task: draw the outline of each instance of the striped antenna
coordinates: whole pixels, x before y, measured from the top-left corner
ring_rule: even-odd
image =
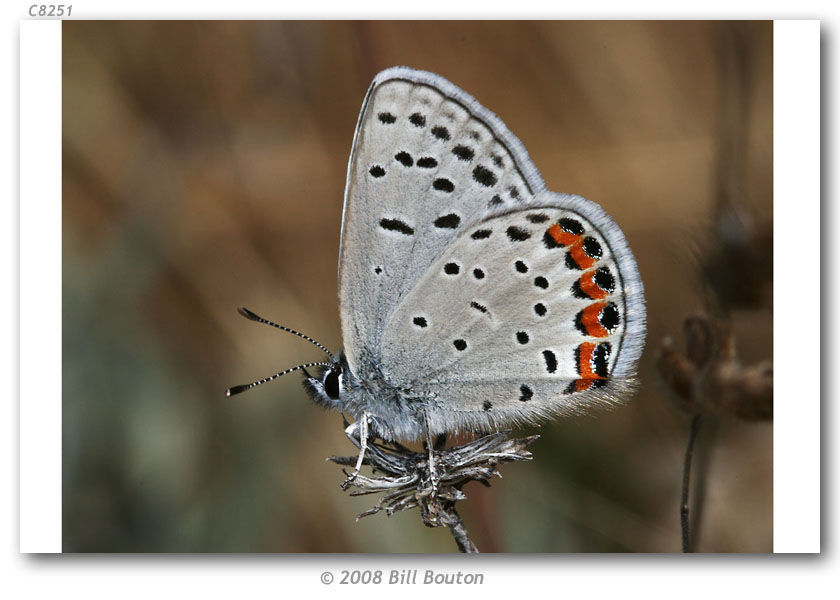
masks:
[[[226,396],[229,397],[240,393],[272,380],[286,374],[302,369],[315,366],[322,366],[329,367],[334,363],[322,362],[314,362],[297,366],[277,373],[269,377],[248,384],[233,386],[226,391]]]
[[[333,362],[336,362],[336,358],[328,349],[318,342],[304,334],[273,322],[263,318],[248,309],[244,307],[239,307],[238,310],[239,314],[253,321],[269,325],[284,331],[291,333],[308,341],[316,346],[326,353],[331,358]]]

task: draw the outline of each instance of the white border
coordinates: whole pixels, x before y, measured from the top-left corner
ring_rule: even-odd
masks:
[[[820,295],[809,294],[806,309],[789,276],[795,273],[797,282],[820,282],[820,227],[807,227],[795,249],[788,243],[791,233],[804,218],[810,223],[820,223],[820,21],[787,21],[774,23],[774,368],[774,553],[820,552],[820,379],[819,372],[820,328],[814,320],[819,313]],[[803,335],[806,331],[809,359],[803,359]]]
[[[61,238],[61,21],[22,21],[20,29],[20,368],[20,552],[61,552],[61,444],[62,440],[61,315],[62,274]]]
[[[60,368],[61,328],[60,215],[59,204],[60,142],[60,28],[58,22],[20,22],[20,142],[20,299],[21,336],[20,341],[20,551],[57,551],[60,547]],[[802,332],[813,312],[803,313],[800,297],[781,284],[794,272],[799,281],[820,282],[819,261],[789,271],[788,258],[777,253],[775,261],[777,287],[774,361],[776,365],[775,548],[776,552],[818,552],[820,543],[819,372],[810,371],[802,378]],[[819,221],[819,22],[776,22],[775,27],[775,223],[787,225]],[[207,561],[183,559],[172,569],[152,569],[141,561],[115,564],[105,573],[90,564],[75,562],[74,571],[89,574],[86,594],[96,598],[120,589],[129,597],[145,597],[164,583],[171,591],[212,587],[229,597],[229,592],[287,589],[327,590],[316,581],[319,571],[328,568],[409,568],[416,559],[313,557],[316,563],[287,556],[282,560],[239,561],[240,569],[208,568]],[[565,592],[596,588],[603,593],[620,592],[635,583],[648,589],[650,572],[634,559],[595,564],[576,559],[522,557],[541,571],[528,576],[529,585],[563,579]],[[777,591],[802,592],[800,587],[778,584],[781,573],[807,574],[811,586],[827,580],[828,563],[796,562],[767,571],[766,564],[723,558],[734,566],[720,569],[726,580],[749,580],[751,594],[771,586]],[[686,598],[699,597],[700,590],[685,581],[704,576],[682,562],[658,569],[657,582]],[[469,563],[478,570],[495,573],[493,584],[523,584],[523,562],[511,559],[491,561]],[[29,562],[26,567],[28,590],[36,596],[47,587],[54,593],[63,593],[47,583],[67,582],[69,571],[57,579],[36,576],[49,567]],[[810,226],[798,247],[818,259],[819,232]],[[790,230],[777,231],[776,249],[789,249]],[[816,346],[809,337],[807,365],[816,365]],[[438,559],[427,562],[454,568],[467,565]],[[232,573],[240,575],[233,586],[219,580]],[[125,576],[131,577],[132,586],[124,587]],[[244,575],[253,584],[242,586]]]

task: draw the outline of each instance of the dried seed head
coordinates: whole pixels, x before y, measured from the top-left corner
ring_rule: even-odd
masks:
[[[721,321],[704,314],[696,314],[685,319],[683,329],[686,345],[685,355],[680,352],[671,338],[664,338],[656,362],[657,369],[676,406],[681,410],[693,414],[727,414],[743,420],[764,420],[772,418],[772,364],[767,361],[751,367],[745,367],[738,361],[733,336]]]

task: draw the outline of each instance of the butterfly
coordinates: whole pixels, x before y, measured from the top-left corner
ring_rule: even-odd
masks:
[[[304,385],[317,404],[351,415],[364,437],[373,435],[384,440],[411,440],[464,431],[483,432],[588,411],[592,406],[617,404],[631,392],[645,337],[645,307],[642,281],[633,255],[621,230],[600,206],[580,196],[550,192],[522,144],[498,118],[474,98],[437,74],[396,66],[376,75],[365,97],[353,139],[345,191],[339,262],[339,306],[344,349],[337,357],[310,338],[240,308],[241,314],[302,336],[326,352],[330,361],[301,365],[254,383],[229,389],[228,396],[300,368],[306,374]],[[315,377],[305,369],[314,365],[322,368]]]

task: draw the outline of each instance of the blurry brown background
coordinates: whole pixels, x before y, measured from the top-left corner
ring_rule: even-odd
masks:
[[[63,22],[63,27],[64,551],[219,552],[451,552],[456,547],[445,529],[426,529],[415,512],[353,520],[374,498],[349,498],[340,490],[341,472],[324,457],[354,452],[342,433],[341,415],[319,411],[305,396],[296,373],[230,400],[225,389],[322,356],[306,342],[239,318],[234,309],[241,304],[339,349],[341,342],[336,300],[336,267],[346,165],[358,112],[369,81],[380,69],[401,64],[440,73],[498,114],[525,145],[551,190],[582,194],[602,205],[622,227],[636,255],[646,288],[649,329],[639,391],[629,404],[610,413],[544,424],[531,463],[508,465],[490,490],[471,483],[459,508],[480,550],[520,552],[674,552],[680,549],[678,506],[682,462],[689,421],[668,399],[653,364],[664,336],[679,338],[684,316],[709,305],[710,278],[700,276],[704,258],[714,250],[718,209],[725,202],[762,223],[772,218],[772,23],[647,22]],[[772,424],[721,419],[702,434],[697,453],[707,478],[697,549],[712,552],[767,552],[772,550]],[[758,298],[729,312],[744,363],[772,358],[772,308],[764,288]]]

